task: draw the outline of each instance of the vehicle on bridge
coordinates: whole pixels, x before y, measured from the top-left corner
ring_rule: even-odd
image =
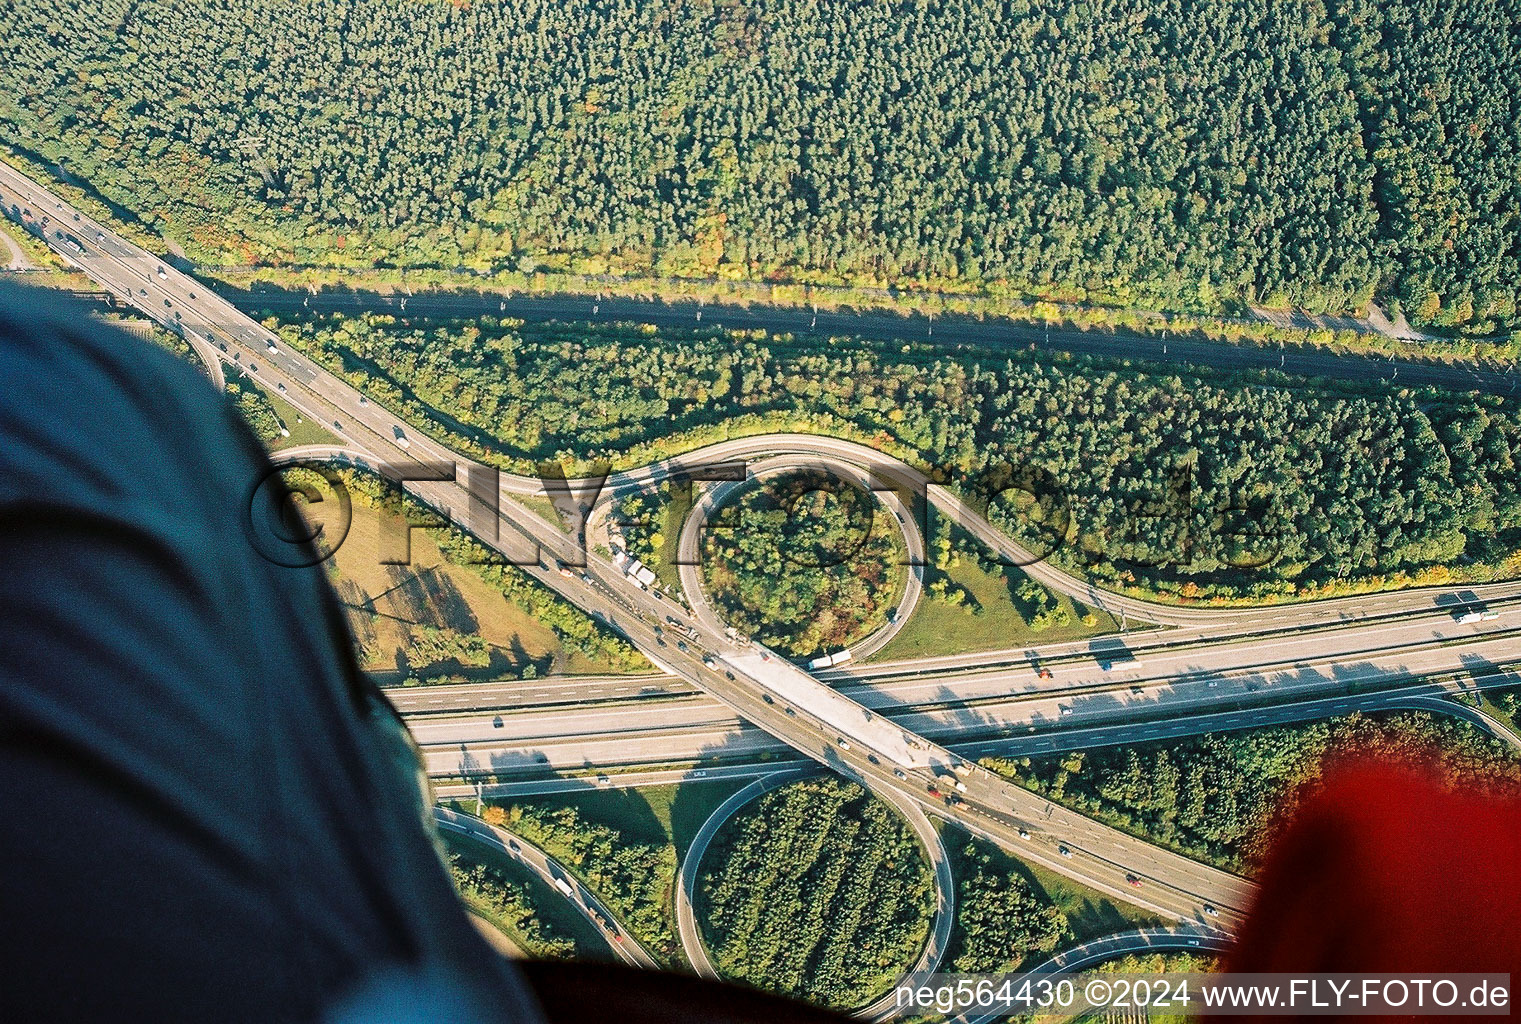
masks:
[[[948,774],[937,775],[937,782],[946,788],[965,792],[967,788],[966,784],[953,776]]]
[[[815,671],[825,668],[842,665],[850,661],[852,657],[850,649],[843,649],[833,654],[822,654],[812,659],[806,663],[805,668],[810,671]]]

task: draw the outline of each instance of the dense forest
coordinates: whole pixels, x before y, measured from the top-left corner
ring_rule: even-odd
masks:
[[[944,961],[946,971],[957,973],[987,974],[1005,971],[1054,951],[1060,941],[1069,935],[1066,915],[1023,877],[1016,862],[985,841],[967,836],[954,858],[957,926]]]
[[[1353,752],[1404,760],[1430,760],[1436,771],[1468,792],[1521,792],[1521,761],[1500,742],[1481,735],[1466,723],[1423,712],[1408,712],[1376,719],[1356,716],[1300,725],[1203,736],[1182,741],[1100,748],[1048,758],[988,759],[985,763],[1048,796],[1186,854],[1237,871],[1249,871],[1259,863],[1272,838],[1271,825],[1311,791],[1329,759]]]
[[[725,976],[836,1008],[856,1007],[878,995],[914,963],[927,937],[934,899],[929,869],[913,835],[892,810],[854,784],[832,777],[798,783],[765,794],[719,831],[700,868],[697,909],[716,965]]]
[[[1060,297],[1212,309],[1240,300],[1338,310],[1387,294],[1414,320],[1484,333],[1513,320],[1521,268],[1520,0],[935,0],[874,0],[842,6],[807,0],[608,0],[342,3],[338,0],[105,0],[93,5],[41,0],[0,8],[0,138],[94,188],[211,264],[312,263],[595,273],[1029,289]]]
[[[729,622],[742,633],[786,655],[808,657],[851,645],[884,624],[902,596],[909,569],[897,521],[870,494],[827,474],[799,473],[767,478],[743,489],[710,515],[704,537],[701,569],[707,594]]]
[[[1500,398],[1313,383],[1291,378],[1155,372],[1044,353],[953,353],[845,339],[803,342],[756,332],[665,331],[639,327],[472,322],[414,324],[370,315],[274,324],[291,344],[458,449],[524,473],[549,460],[578,473],[600,459],[628,469],[717,440],[775,429],[797,429],[853,438],[932,467],[973,496],[1012,481],[1044,495],[1041,520],[1014,502],[994,501],[991,517],[1037,550],[1113,585],[1137,584],[1187,597],[1301,598],[1357,585],[1390,586],[1517,571],[1507,562],[1521,541],[1521,414]]]

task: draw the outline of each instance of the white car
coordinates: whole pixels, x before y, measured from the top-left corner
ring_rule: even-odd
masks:
[[[843,737],[838,737],[837,740],[838,745],[843,749],[847,750],[851,749],[850,743]]]
[[[161,280],[167,280],[167,274],[164,267],[158,266],[156,272],[157,277]]]
[[[611,785],[611,781],[608,775],[599,775],[595,777],[597,785],[606,787]]]
[[[277,345],[272,341],[267,343],[267,351],[272,354],[278,353]]]

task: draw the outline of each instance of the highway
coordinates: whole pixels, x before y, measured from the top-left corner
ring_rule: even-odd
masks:
[[[1427,600],[1425,608],[1400,609],[1318,626],[1281,625],[1273,612],[1258,616],[1250,633],[1226,629],[1178,629],[1127,634],[1124,641],[1142,665],[1125,673],[1124,688],[1137,684],[1147,691],[1172,682],[1172,676],[1157,667],[1186,668],[1167,659],[1200,655],[1209,644],[1241,643],[1233,659],[1213,669],[1266,667],[1278,650],[1278,660],[1322,657],[1339,652],[1360,656],[1403,645],[1398,635],[1391,639],[1385,628],[1405,620],[1410,640],[1444,642],[1521,625],[1515,614],[1521,598],[1493,598],[1487,605],[1498,614],[1494,621],[1469,626],[1454,622],[1449,606]],[[911,682],[924,682],[962,699],[1033,690],[1075,690],[1103,682],[1107,674],[1098,668],[1095,652],[1114,641],[1101,638],[954,655],[852,665],[818,672],[818,677],[865,703],[871,690],[894,694],[902,704],[915,703],[914,695],[901,688]],[[597,677],[568,676],[521,680],[392,688],[387,692],[394,705],[407,716],[664,698],[701,693],[685,681],[672,675],[646,674]],[[1041,683],[1038,666],[1052,673],[1049,680]],[[917,697],[919,702],[936,699],[930,694]]]
[[[1130,724],[1134,738],[1155,732],[1154,719],[1202,713],[1227,705],[1248,710],[1261,721],[1272,720],[1274,705],[1348,693],[1349,688],[1381,689],[1423,677],[1472,675],[1521,655],[1521,609],[1511,607],[1483,623],[1461,624],[1441,612],[1359,628],[1347,627],[1253,642],[1239,640],[1152,650],[1136,645],[1141,666],[1111,679],[1090,658],[1068,663],[1043,661],[1049,680],[1024,663],[984,670],[885,676],[838,687],[851,699],[914,732],[943,739],[1020,734],[1111,723]],[[777,749],[717,701],[695,695],[669,696],[657,687],[629,686],[625,702],[585,699],[612,686],[593,681],[565,684],[583,700],[496,713],[411,717],[411,727],[435,775],[458,774],[464,749],[476,764],[500,773],[545,764],[567,770],[584,763],[659,763]],[[396,698],[426,699],[427,688],[392,692]],[[405,712],[419,705],[397,701]]]
[[[1351,714],[1421,709],[1466,719],[1468,710],[1451,699],[1472,690],[1472,686],[1435,680],[1410,683],[1385,690],[1299,700],[1270,707],[1214,709],[1138,723],[1128,721],[1107,725],[1074,726],[1048,732],[980,740],[957,740],[949,744],[958,755],[971,759],[989,756],[1037,756],[1118,745],[1174,740],[1202,734],[1321,720]],[[545,774],[546,765],[520,775],[505,773],[501,779],[464,784],[442,775],[434,790],[442,797],[472,796],[478,790],[488,796],[505,798],[553,793],[576,793],[594,789],[689,784],[758,777],[808,766],[813,762],[785,757],[791,746],[750,729],[757,742],[735,752],[747,760],[719,764],[704,760],[695,765],[657,760],[654,765],[628,765],[628,754],[610,753],[595,777],[567,766],[562,773]],[[1497,686],[1521,684],[1521,673],[1512,670],[1496,680]],[[716,753],[728,757],[727,746]]]
[[[1169,704],[1164,713],[1145,716],[1102,708],[1061,718],[1061,725],[1041,731],[1025,723],[1039,717],[1055,722],[1051,700],[1034,705],[997,706],[886,714],[888,720],[940,741],[964,756],[974,749],[1015,755],[1034,754],[1127,742],[1148,742],[1204,730],[1197,723],[1229,721],[1237,728],[1283,724],[1326,715],[1328,708],[1387,710],[1409,707],[1444,710],[1454,716],[1474,718],[1458,707],[1436,708],[1425,699],[1410,704],[1409,698],[1443,697],[1475,690],[1472,682],[1451,682],[1445,668],[1428,673],[1436,679],[1390,684],[1391,672],[1374,665],[1353,679],[1365,678],[1378,689],[1363,693],[1349,692],[1349,686],[1282,687],[1272,702],[1249,702],[1203,693]],[[504,724],[493,738],[491,719],[467,718],[429,723],[419,739],[427,769],[433,777],[484,776],[510,778],[547,769],[573,773],[594,764],[601,767],[719,762],[779,754],[789,745],[737,719],[710,722],[708,708],[685,703],[668,709],[630,709],[627,720],[608,732],[597,731],[604,719],[557,712],[525,717],[528,734],[520,737]],[[1511,672],[1496,677],[1493,683],[1514,686],[1521,678]],[[1407,665],[1400,675],[1409,679]]]
[[[666,673],[710,694],[739,718],[890,799],[914,801],[1025,857],[1171,919],[1230,926],[1252,901],[1250,883],[1148,844],[1046,801],[966,762],[940,745],[874,715],[870,709],[784,664],[761,666],[768,653],[710,631],[692,643],[667,644],[659,627],[669,618],[697,631],[690,616],[632,583],[611,562],[581,547],[554,524],[511,500],[497,501],[493,486],[503,495],[544,493],[544,483],[527,477],[496,476],[449,450],[301,355],[199,283],[86,219],[10,168],[0,165],[0,189],[16,193],[32,209],[53,209],[56,220],[98,230],[74,243],[49,237],[54,249],[108,289],[166,326],[213,347],[217,358],[243,366],[299,409],[345,437],[350,458],[419,472],[435,462],[460,480],[412,481],[407,488],[431,506],[466,520],[482,541],[522,563],[525,572],[623,633]],[[1255,629],[1310,627],[1365,618],[1381,610],[1430,609],[1439,595],[1417,592],[1258,610],[1175,607],[1104,592],[1046,562],[1034,562],[1026,570],[1040,582],[1116,614],[1237,637]],[[617,487],[653,481],[694,462],[757,458],[788,454],[833,457],[928,492],[930,502],[1002,556],[1029,563],[1028,554],[996,530],[957,496],[887,454],[834,439],[790,434],[737,439],[668,462],[622,474]],[[953,804],[928,790],[939,775],[957,779]],[[1491,597],[1515,596],[1515,583],[1474,590]],[[1475,651],[1494,661],[1510,641],[1496,640]],[[1078,722],[1078,709],[1046,713]],[[905,761],[899,742],[914,752]]]

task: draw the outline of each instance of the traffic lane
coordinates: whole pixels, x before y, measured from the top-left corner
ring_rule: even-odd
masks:
[[[495,715],[409,721],[408,726],[418,745],[453,744],[500,740],[504,734],[524,743],[539,739],[646,732],[712,725],[721,705],[690,698],[662,703],[660,707],[624,706],[611,709],[580,709],[573,705],[562,712],[512,712]],[[719,724],[738,724],[731,716],[716,718]]]
[[[604,677],[566,677],[544,676],[531,680],[461,684],[426,684],[419,686],[386,686],[383,693],[402,715],[500,710],[508,710],[516,706],[547,706],[562,703],[586,703],[640,698],[689,696],[701,692],[675,677],[659,676],[620,675]]]
[[[1439,683],[1425,683],[1386,692],[1339,695],[1260,708],[1201,711],[1198,715],[1143,722],[1069,727],[1037,734],[953,742],[953,751],[965,757],[1046,755],[1113,745],[1163,741],[1201,734],[1295,723],[1360,712],[1407,709],[1413,697],[1439,698],[1455,691]],[[631,759],[613,759],[627,747],[613,745],[608,759],[595,761],[609,773],[609,785],[628,786],[699,780],[724,774],[764,773],[789,762],[770,760],[763,763],[668,769],[658,773],[620,770],[642,763]],[[655,746],[644,763],[662,764],[694,759],[713,734],[695,730],[649,738]],[[592,787],[589,778],[524,779],[490,784],[502,793],[576,790]],[[586,738],[545,743],[531,749],[549,754],[549,763],[532,766],[577,771],[586,765],[578,745]],[[748,744],[750,754],[774,754],[793,749],[789,743],[773,738]],[[560,743],[570,752],[562,757],[558,752]],[[707,756],[723,756],[727,751],[718,750]],[[516,749],[508,742],[502,751]]]
[[[1455,625],[1454,604],[1460,591],[1444,588],[1427,599],[1410,591],[1368,597],[1393,597],[1386,607],[1378,606],[1364,615],[1329,618],[1306,626],[1291,606],[1270,606],[1259,609],[1250,618],[1227,629],[1201,626],[1102,635],[1096,638],[969,653],[854,664],[845,669],[820,672],[821,678],[846,680],[916,673],[1023,666],[1033,670],[1036,664],[1094,657],[1093,644],[1121,639],[1142,662],[1151,662],[1156,655],[1182,643],[1197,644],[1240,643],[1260,636],[1264,643],[1290,630],[1309,643],[1312,636],[1331,636],[1339,631],[1369,628],[1376,623],[1424,620],[1445,625]],[[1521,583],[1510,581],[1495,585],[1483,603],[1492,610],[1517,610]],[[1479,624],[1478,629],[1504,628]]]
[[[870,709],[886,712],[925,704],[985,700],[1005,696],[1062,695],[1087,705],[1106,695],[1144,709],[1181,687],[1198,685],[1228,693],[1241,689],[1294,685],[1293,677],[1316,671],[1317,667],[1358,658],[1387,662],[1388,656],[1433,644],[1466,642],[1513,629],[1514,608],[1501,617],[1481,624],[1457,624],[1445,613],[1371,629],[1350,627],[1313,638],[1286,637],[1269,641],[1237,640],[1200,649],[1196,647],[1158,653],[1133,647],[1144,667],[1128,672],[1102,672],[1094,665],[1041,663],[1052,677],[1044,681],[1027,661],[982,672],[959,672],[872,681],[870,667],[851,675],[863,681],[836,684],[838,690]],[[635,692],[628,682],[614,677],[577,685],[582,700],[609,700]],[[416,695],[402,694],[411,710],[428,710]],[[485,683],[477,695],[487,703],[497,691]],[[672,696],[687,696],[693,691],[671,681]],[[661,697],[661,685],[641,687],[639,693]],[[553,691],[543,691],[547,697],[559,698]]]
[[[1150,716],[1131,723],[1139,737],[1153,731],[1156,712],[1164,708],[1183,714],[1197,713],[1230,700],[1246,700],[1265,708],[1283,697],[1303,692],[1342,691],[1356,683],[1460,672],[1477,658],[1491,664],[1520,655],[1515,638],[1503,637],[1462,646],[1400,652],[1385,659],[1342,668],[1331,660],[1324,675],[1306,663],[1295,663],[1277,673],[1225,677],[1220,674],[1175,680],[1164,689],[1151,691],[1149,702],[1136,701],[1127,689],[1118,699],[1110,692],[1077,695],[1039,692],[1010,695],[1007,700],[921,710],[894,705],[881,711],[896,724],[926,737],[944,740],[961,735],[1065,724],[1074,725],[1142,712]],[[531,744],[542,738],[582,738],[604,735],[680,731],[684,737],[703,737],[702,728],[720,736],[741,723],[725,702],[689,697],[613,709],[567,707],[563,709],[418,720],[409,723],[420,745],[491,743]],[[944,693],[931,695],[942,702]]]
[[[956,699],[995,695],[1016,684],[1039,689],[1036,665],[1065,672],[1054,660],[1093,657],[1087,640],[971,654],[853,665],[848,669],[821,672],[817,675],[868,706],[873,706],[873,692],[894,696],[901,703],[923,702],[935,695],[915,692],[914,686],[954,686]],[[512,706],[612,700],[632,696],[686,696],[701,692],[675,676],[544,677],[533,681],[490,682],[386,688],[387,696],[403,714],[425,714],[430,712],[504,710]],[[1417,611],[1412,621],[1428,621],[1453,637],[1511,628],[1503,613],[1518,610],[1513,606],[1504,608],[1500,619],[1447,631],[1453,623],[1450,611]],[[1177,645],[1180,641],[1200,644],[1221,642],[1207,632],[1188,630],[1155,635],[1157,645]],[[1155,667],[1166,652],[1153,651],[1151,644],[1130,639],[1127,646],[1147,667]],[[1147,689],[1171,678],[1141,671],[1135,679]],[[1328,625],[1326,636],[1367,628],[1353,622]],[[1224,642],[1235,644],[1251,643],[1254,650],[1262,650],[1262,642],[1234,638]],[[1300,633],[1308,652],[1318,641]],[[1328,654],[1339,648],[1324,646],[1317,649]],[[1210,668],[1233,666],[1212,662]],[[1126,684],[1115,682],[1117,692]]]

